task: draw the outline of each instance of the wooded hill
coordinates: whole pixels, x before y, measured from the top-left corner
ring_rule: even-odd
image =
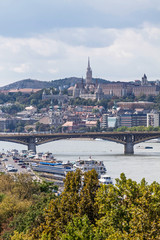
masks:
[[[30,79],[26,79],[14,82],[14,83],[6,85],[7,86],[0,87],[0,90],[20,89],[26,88],[39,89],[54,87],[55,88],[63,87],[68,86],[66,87],[74,86],[76,83],[81,82],[82,79],[80,78],[74,77],[71,77],[67,78],[61,79],[49,81],[43,81]],[[98,83],[105,83],[109,82],[109,81],[102,79],[98,78],[94,78],[93,81],[95,84],[97,80]]]

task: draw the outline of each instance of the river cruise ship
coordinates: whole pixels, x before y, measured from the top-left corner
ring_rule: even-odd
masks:
[[[103,174],[107,173],[105,172],[107,171],[105,166],[104,165],[103,161],[100,161],[94,160],[90,157],[89,159],[85,160],[80,159],[80,158],[77,160],[73,166],[76,169],[80,169],[82,172],[83,173],[87,171],[89,171],[93,169],[95,169],[97,172],[99,177]]]

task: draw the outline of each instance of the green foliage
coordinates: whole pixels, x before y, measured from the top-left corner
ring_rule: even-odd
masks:
[[[121,174],[121,178],[116,180],[116,186],[102,186],[98,191],[96,200],[99,207],[99,211],[100,217],[97,221],[95,230],[96,238],[97,240],[102,239],[142,239],[146,240],[151,239],[159,239],[160,226],[159,222],[160,218],[160,207],[159,203],[160,195],[160,185],[155,182],[148,186],[144,179],[138,184],[130,179],[126,179],[125,175]]]
[[[45,131],[50,131],[50,125],[49,124],[45,124],[37,122],[36,125],[36,131],[44,132]]]
[[[58,190],[58,187],[53,184],[55,183],[51,182],[48,182],[44,181],[41,183],[39,183],[39,187],[41,192],[50,193],[54,190]]]
[[[87,99],[79,98],[80,97],[73,99],[75,98],[72,98],[70,100],[69,105],[73,105],[77,106],[78,105],[91,106],[95,106],[96,104],[96,100]]]
[[[151,126],[147,127],[143,126],[131,127],[121,126],[123,127],[120,127],[116,129],[114,129],[114,131],[121,132],[129,131],[127,132],[131,131],[129,132],[135,131],[139,132],[144,131],[142,132],[147,131],[147,132],[154,131],[160,131],[160,127],[155,127]]]
[[[16,175],[1,174],[0,177],[0,239],[10,239],[9,237],[15,229],[19,231],[24,231],[25,233],[28,229],[30,230],[34,227],[39,225],[44,219],[43,217],[44,213],[44,209],[48,204],[55,196],[51,189],[56,188],[52,184],[44,183],[46,182],[40,183],[32,180],[31,176],[27,174],[14,174]]]
[[[21,104],[15,104],[5,107],[3,107],[1,108],[4,113],[7,113],[13,115],[17,113],[18,112],[22,111],[24,108],[25,107]]]
[[[34,228],[39,226],[44,220],[44,210],[48,205],[51,200],[51,199],[55,198],[53,194],[46,194],[48,195],[43,195],[38,198],[28,209],[26,212],[27,213],[20,214],[14,218],[12,222],[10,223],[10,227],[14,228],[17,231],[26,233],[29,229],[30,231]]]
[[[114,130],[114,131],[121,132],[128,131],[128,128],[125,126],[121,126],[123,127],[120,127]]]
[[[91,222],[94,223],[95,219],[97,216],[98,212],[97,212],[98,210],[95,204],[95,200],[96,192],[98,188],[99,185],[98,180],[98,175],[97,173],[94,169],[90,171],[84,173],[83,187],[80,194],[79,212],[81,216],[85,215],[86,214]]]
[[[107,110],[109,101],[111,100],[108,99],[101,99],[103,100],[99,100],[96,104],[96,105],[101,106],[102,106],[106,109],[104,110]]]
[[[9,217],[14,217],[12,222],[10,234],[16,230],[11,238],[12,240],[19,239],[28,240],[32,239],[49,240],[126,240],[134,239],[137,240],[151,240],[149,239],[159,240],[160,232],[160,184],[154,182],[149,186],[144,179],[139,183],[130,179],[127,179],[125,175],[121,174],[120,178],[116,180],[116,185],[104,185],[98,186],[98,177],[94,170],[85,173],[82,185],[82,175],[79,170],[75,172],[69,172],[66,177],[64,190],[60,197],[54,198],[52,194],[48,192],[48,185],[44,183],[38,185],[43,192],[41,194],[38,190],[39,199],[28,196],[31,201],[23,197],[23,204],[19,195],[9,196],[8,192],[12,191],[14,194],[14,182],[10,189],[8,184],[5,188],[0,185],[2,191],[5,195],[0,205],[0,212],[1,226],[5,219]],[[7,231],[4,239],[8,239]],[[3,182],[6,183],[6,175]]]
[[[61,235],[61,240],[76,240],[74,239],[81,240],[92,240],[94,238],[94,234],[93,227],[90,222],[87,216],[85,215],[82,217],[75,217],[70,221],[65,230],[65,233]]]
[[[37,182],[32,180],[32,177],[30,175],[26,174],[16,174],[14,180],[14,184],[13,193],[17,195],[19,197],[17,198],[26,199],[31,199],[35,193],[41,192],[40,191],[40,190]]]
[[[93,212],[96,208],[94,205],[94,200],[98,186],[98,178],[97,173],[93,170],[88,172],[84,174],[83,186],[82,183],[82,175],[79,169],[75,172],[70,172],[68,173],[64,182],[64,190],[61,195],[59,199],[55,199],[51,201],[48,208],[45,212],[45,222],[38,228],[33,231],[33,235],[35,239],[43,236],[43,234],[46,238],[50,236],[50,239],[55,239],[57,240],[62,238],[58,237],[63,233],[64,233],[67,225],[71,222],[74,224],[71,220],[75,217],[80,217],[79,220],[76,219],[75,221],[81,221],[83,226],[84,221],[88,221],[88,229],[89,227],[89,218],[94,223],[97,211]],[[84,215],[86,215],[87,219],[82,220]],[[85,233],[85,229],[81,229],[81,231]],[[68,227],[70,228],[70,224]]]

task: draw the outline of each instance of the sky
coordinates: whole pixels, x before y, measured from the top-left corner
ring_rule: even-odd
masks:
[[[128,81],[141,79],[145,72],[149,80],[155,80],[160,79],[160,0],[73,0],[0,0],[0,87],[23,79],[31,78],[44,81],[48,81],[70,77],[85,77],[88,59],[89,56],[94,78],[101,78],[112,81]]]

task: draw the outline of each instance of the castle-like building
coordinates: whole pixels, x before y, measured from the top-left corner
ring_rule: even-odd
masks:
[[[144,94],[147,96],[151,95],[156,96],[160,93],[160,81],[154,81],[152,82],[148,81],[146,74],[143,76],[141,81],[139,80],[135,80],[135,82],[111,82],[109,83],[107,82],[100,85],[98,82],[93,81],[92,74],[92,70],[90,64],[90,60],[88,57],[88,64],[86,73],[86,77],[84,80],[82,77],[81,82],[76,83],[73,87],[68,88],[69,97],[68,95],[63,95],[60,90],[59,95],[54,95],[51,90],[50,94],[46,94],[45,90],[43,91],[42,98],[43,100],[47,99],[56,100],[60,103],[66,103],[68,102],[70,98],[81,98],[85,99],[98,100],[98,101],[104,98],[110,98],[115,96],[118,97],[123,97],[131,95],[138,97]]]
[[[157,83],[153,82],[153,83],[148,81],[146,74],[145,73],[140,82],[140,80],[136,80],[134,83],[126,82],[115,82],[104,84],[102,85],[103,91],[105,96],[111,97],[115,96],[120,97],[125,97],[125,96],[133,94],[134,96],[138,97],[144,94],[147,96],[151,95],[156,96],[159,94],[160,90],[159,86],[158,85],[158,81]]]
[[[141,81],[141,85],[137,86],[134,86],[132,89],[132,91],[135,96],[139,96],[145,94],[147,96],[151,95],[156,96],[159,94],[159,90],[160,90],[158,85],[156,84],[151,84],[148,80],[146,74],[143,75],[145,76],[143,76]]]
[[[73,97],[75,98],[79,97],[84,99],[99,100],[103,98],[104,98],[104,94],[100,85],[96,83],[96,85],[93,81],[92,76],[92,70],[90,66],[90,60],[88,57],[88,65],[86,73],[86,76],[85,83],[83,77],[81,83],[76,83],[73,89]]]

